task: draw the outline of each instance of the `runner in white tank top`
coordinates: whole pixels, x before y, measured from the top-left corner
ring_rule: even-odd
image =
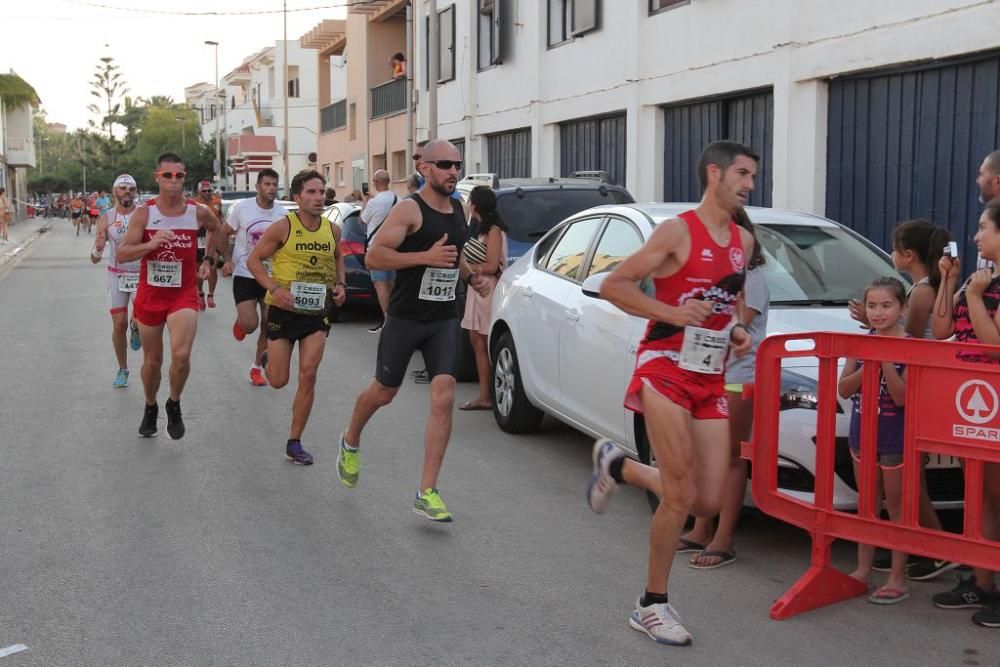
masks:
[[[113,321],[112,343],[119,366],[112,386],[122,388],[128,385],[129,371],[127,362],[126,339],[126,328],[131,330],[130,343],[133,350],[140,350],[141,344],[138,330],[134,323],[129,324],[128,309],[131,294],[135,292],[140,262],[121,263],[117,259],[117,250],[128,228],[128,222],[135,209],[136,183],[130,175],[122,174],[116,178],[112,190],[115,206],[104,213],[99,219],[95,245],[91,253],[91,261],[96,264],[100,262],[106,243],[110,245],[106,283],[110,313]]]

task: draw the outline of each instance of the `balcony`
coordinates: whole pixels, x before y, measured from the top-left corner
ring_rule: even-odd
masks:
[[[346,100],[341,100],[320,109],[320,134],[344,128],[347,124],[346,104]]]
[[[27,138],[13,137],[8,137],[5,146],[6,160],[9,167],[36,167],[36,158],[34,142]]]
[[[370,109],[370,116],[372,120],[402,112],[407,109],[406,92],[406,78],[398,78],[371,88]]]

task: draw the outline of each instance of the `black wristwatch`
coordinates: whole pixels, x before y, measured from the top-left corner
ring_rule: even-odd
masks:
[[[742,323],[738,322],[737,321],[731,328],[730,334],[732,335],[732,331],[736,329],[737,327],[741,328],[746,332],[749,337],[750,333],[750,332],[747,326]]]

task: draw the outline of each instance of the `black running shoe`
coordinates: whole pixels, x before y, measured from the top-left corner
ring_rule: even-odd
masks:
[[[945,560],[938,560],[922,557],[911,557],[906,570],[906,575],[907,579],[918,581],[924,581],[933,579],[946,572],[954,569],[958,567],[958,563]]]
[[[982,608],[990,598],[990,593],[979,586],[974,575],[964,578],[958,575],[958,585],[950,591],[935,594],[932,598],[933,604],[939,608],[950,609]]]
[[[154,403],[153,405],[145,405],[144,410],[144,414],[138,432],[141,437],[153,437],[157,435],[158,405]]]
[[[994,594],[986,603],[983,608],[976,612],[972,617],[972,621],[978,625],[991,628],[1000,628],[1000,594]]]
[[[185,435],[185,427],[182,417],[180,403],[172,400],[168,399],[165,404],[167,420],[167,432],[170,438],[174,440],[179,440]]]

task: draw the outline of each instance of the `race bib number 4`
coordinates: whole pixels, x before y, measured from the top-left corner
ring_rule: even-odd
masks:
[[[136,292],[139,279],[139,273],[124,273],[118,275],[118,287],[120,292],[127,292],[132,293]]]
[[[168,287],[175,288],[181,286],[182,272],[182,266],[181,262],[150,261],[147,265],[147,284],[157,287]]]
[[[730,337],[729,327],[720,331],[689,326],[684,328],[684,336],[678,366],[685,370],[708,374],[722,374],[724,370],[726,353]]]
[[[454,301],[459,269],[445,269],[428,267],[424,271],[419,290],[418,299],[439,302]]]
[[[291,284],[290,290],[294,298],[295,309],[307,311],[320,311],[324,309],[325,305],[327,288],[325,284],[320,284],[294,281]]]

